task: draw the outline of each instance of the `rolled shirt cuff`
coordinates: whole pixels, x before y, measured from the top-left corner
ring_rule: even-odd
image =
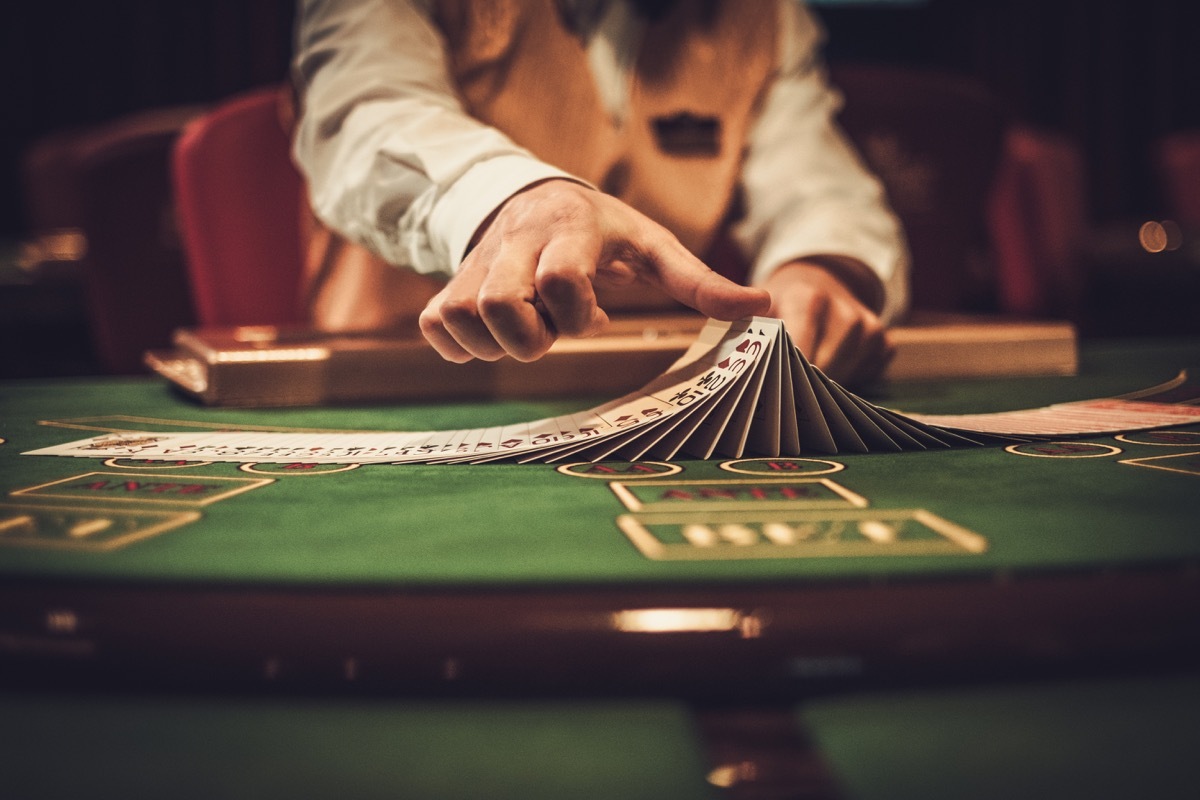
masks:
[[[531,157],[519,155],[504,155],[487,159],[474,165],[458,178],[437,203],[430,216],[428,227],[431,238],[442,245],[451,273],[457,271],[478,228],[495,210],[514,194],[535,183],[549,179],[559,178],[589,185],[577,177]]]

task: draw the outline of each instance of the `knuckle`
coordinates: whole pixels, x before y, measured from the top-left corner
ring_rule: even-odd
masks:
[[[826,294],[818,293],[814,293],[808,297],[808,310],[810,314],[822,320],[828,319],[835,310],[834,305]]]
[[[837,320],[844,329],[856,337],[861,339],[867,333],[866,324],[863,318],[851,309],[843,307],[838,307],[836,311],[836,316]]]
[[[468,324],[478,318],[479,312],[476,299],[472,297],[450,298],[441,304],[439,315],[443,324],[452,326],[457,325]]]
[[[511,316],[519,303],[523,301],[519,298],[507,293],[481,292],[476,301],[478,313],[483,319],[506,318]]]
[[[885,326],[874,315],[868,314],[859,316],[857,320],[857,328],[860,336],[865,343],[876,349],[881,349],[885,344]]]
[[[551,301],[570,302],[586,296],[591,285],[586,275],[564,265],[546,269],[539,273],[536,279],[536,290],[540,296]]]
[[[440,312],[440,306],[435,306],[431,304],[425,307],[420,313],[418,317],[418,324],[421,331],[425,334],[435,333],[442,328],[442,322]]]

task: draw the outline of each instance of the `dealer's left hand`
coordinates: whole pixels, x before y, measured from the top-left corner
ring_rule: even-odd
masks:
[[[810,361],[836,382],[851,385],[866,383],[882,374],[893,354],[893,349],[887,339],[883,322],[832,269],[821,263],[809,261],[795,261],[778,268],[762,286],[769,291],[772,301],[770,315],[783,320],[794,342]]]

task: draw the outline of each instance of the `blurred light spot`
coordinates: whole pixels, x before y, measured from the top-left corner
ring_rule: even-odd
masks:
[[[73,262],[82,260],[87,255],[88,245],[86,236],[80,229],[66,228],[43,232],[34,239],[21,245],[16,265],[24,271],[34,273],[46,262]]]
[[[242,351],[238,350],[223,351],[216,353],[214,360],[218,363],[284,362],[329,361],[332,352],[327,348],[321,347],[298,347],[296,348],[286,348]]]
[[[738,630],[741,622],[741,615],[733,609],[725,608],[653,608],[624,610],[613,614],[612,623],[614,628],[622,632],[643,633],[718,632]]]
[[[730,789],[741,783],[757,781],[758,775],[758,767],[754,762],[748,761],[739,762],[721,765],[709,772],[706,778],[709,783],[720,788]]]
[[[722,788],[731,788],[737,784],[738,780],[738,768],[736,764],[728,764],[717,767],[710,772],[707,777],[707,781],[713,785]]]
[[[1182,232],[1179,225],[1174,220],[1152,221],[1143,222],[1138,234],[1139,243],[1146,252],[1153,253],[1178,250],[1182,243]]]
[[[1161,252],[1166,249],[1167,237],[1163,225],[1156,221],[1147,221],[1140,227],[1138,235],[1139,243],[1146,252],[1153,253]]]
[[[233,337],[235,341],[250,343],[257,343],[264,342],[272,344],[278,342],[278,331],[275,326],[267,325],[254,325],[252,326],[239,326],[233,329]]]

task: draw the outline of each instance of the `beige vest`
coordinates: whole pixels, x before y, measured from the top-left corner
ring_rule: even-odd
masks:
[[[680,0],[666,17],[649,25],[637,62],[626,121],[618,127],[603,107],[588,65],[584,43],[564,25],[554,0],[444,0],[438,4],[437,22],[446,36],[450,66],[469,114],[499,129],[542,159],[613,194],[672,231],[694,253],[728,252],[716,239],[724,221],[736,212],[735,188],[748,130],[775,65],[776,3],[762,1]],[[392,267],[312,222],[304,294],[315,324],[330,330],[410,326],[441,282]]]

